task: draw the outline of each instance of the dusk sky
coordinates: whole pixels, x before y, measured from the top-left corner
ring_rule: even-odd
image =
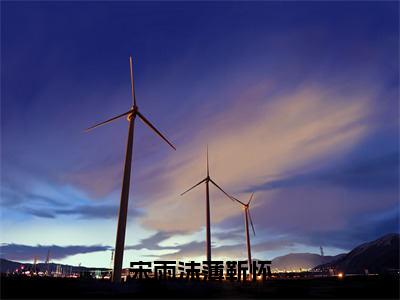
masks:
[[[128,110],[131,106],[129,56],[133,55],[136,92],[139,109],[177,146],[175,152],[140,121],[136,122],[124,268],[132,261],[164,259],[205,260],[205,185],[183,196],[182,192],[206,176],[206,144],[209,148],[211,177],[228,192],[245,202],[254,191],[255,197],[251,211],[257,235],[252,237],[253,258],[268,259],[292,252],[318,253],[321,245],[328,256],[343,253],[362,243],[399,230],[399,28],[399,2],[348,2],[117,2],[1,2],[1,258],[32,262],[35,255],[43,262],[50,248],[53,262],[110,268],[111,251],[114,247],[128,124],[125,118],[86,133],[85,128]],[[237,259],[246,258],[242,208],[211,186],[211,213],[213,258]]]

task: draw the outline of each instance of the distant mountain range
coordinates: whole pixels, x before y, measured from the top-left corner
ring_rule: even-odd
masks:
[[[347,273],[359,274],[366,272],[363,270],[367,269],[369,273],[383,273],[400,269],[399,254],[400,236],[397,232],[396,233],[388,234],[376,240],[365,243],[355,248],[347,254],[343,256],[333,260],[330,262],[316,266],[315,269],[325,269],[334,268],[335,270]]]
[[[318,265],[327,263],[338,259],[347,254],[341,254],[334,256],[322,256],[318,254],[306,253],[291,253],[286,255],[277,257],[272,260],[271,265],[272,271],[278,271],[276,270],[282,271],[301,270],[299,269],[306,270],[311,269]]]
[[[388,234],[376,240],[362,244],[346,254],[341,254],[334,256],[322,256],[318,254],[306,253],[294,253],[274,258],[271,265],[272,271],[281,270],[306,270],[310,269],[319,270],[326,270],[332,268],[338,271],[349,273],[358,273],[362,274],[366,268],[371,273],[382,273],[393,270],[399,269],[399,252],[400,236],[397,232],[392,234]],[[4,259],[0,259],[0,272],[4,273],[8,271],[11,272],[24,265],[25,269],[33,269],[32,263],[24,263],[16,262]],[[92,270],[98,270],[105,271],[105,268],[89,268],[80,266],[60,265],[64,273],[75,272],[82,272]],[[47,270],[47,265],[43,263],[36,264],[36,269],[43,272]],[[58,264],[50,263],[48,267],[50,272],[55,272]]]

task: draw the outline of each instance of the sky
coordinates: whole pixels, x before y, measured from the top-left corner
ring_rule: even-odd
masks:
[[[206,176],[206,149],[208,144],[211,177],[230,194],[245,202],[254,191],[251,213],[257,235],[251,237],[253,257],[266,260],[292,252],[318,253],[321,245],[326,255],[343,253],[362,243],[399,230],[399,69],[399,17],[398,2],[41,2],[3,2],[1,6],[1,183],[0,254],[2,258],[31,262],[36,255],[43,262],[49,249],[52,262],[109,268],[114,245],[128,124],[124,118],[86,133],[85,128],[128,110],[131,106],[129,68],[129,56],[133,55],[136,93],[139,109],[177,147],[175,152],[138,120],[135,130],[132,175],[124,259],[124,268],[132,261],[165,259],[205,260],[205,185],[200,186],[181,197],[182,192]],[[240,260],[246,257],[243,209],[211,186],[212,258]]]

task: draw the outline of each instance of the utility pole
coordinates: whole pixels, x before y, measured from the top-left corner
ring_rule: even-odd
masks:
[[[111,251],[111,257],[110,268],[111,270],[113,266],[114,256],[114,250]]]
[[[35,273],[37,273],[37,266],[36,268],[37,264],[37,256],[35,256],[33,262],[33,273],[37,274]]]
[[[47,253],[46,259],[45,264],[46,262],[46,275],[49,275],[49,270],[50,254],[50,248]]]

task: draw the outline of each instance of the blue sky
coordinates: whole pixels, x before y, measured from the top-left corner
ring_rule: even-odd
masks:
[[[202,2],[120,2],[116,3],[96,2],[1,2],[1,256],[30,262],[36,254],[43,260],[51,247],[54,261],[92,266],[109,266],[111,251],[114,245],[127,127],[123,119],[85,134],[83,128],[128,110],[130,105],[129,56],[133,54],[137,101],[141,110],[178,148],[175,153],[142,124],[137,123],[124,265],[138,258],[204,258],[204,186],[181,198],[180,193],[205,176],[205,149],[209,144],[211,176],[228,191],[244,201],[254,191],[256,196],[252,213],[257,233],[252,239],[254,256],[268,259],[290,252],[318,252],[321,244],[327,254],[335,254],[387,233],[399,231],[398,186],[399,175],[398,106],[398,3],[394,2]],[[216,191],[211,190],[213,257],[245,258],[242,210]]]

